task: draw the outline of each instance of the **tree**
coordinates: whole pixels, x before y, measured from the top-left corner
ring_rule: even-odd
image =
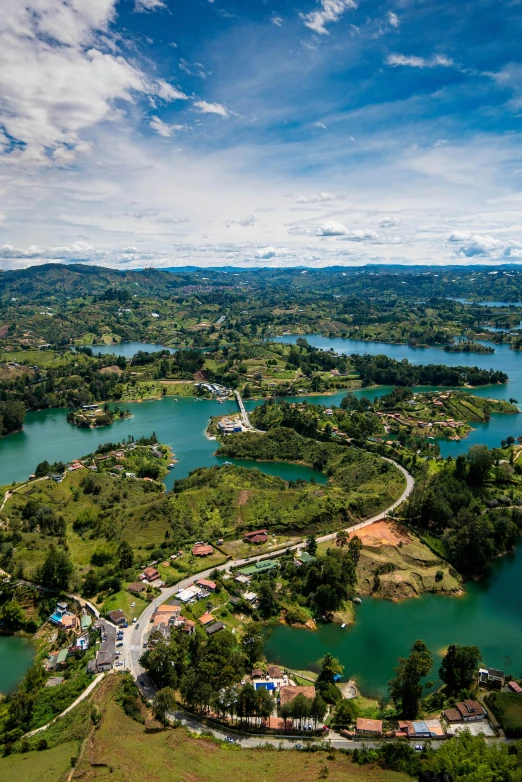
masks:
[[[59,550],[51,546],[44,562],[39,571],[38,577],[41,584],[49,589],[56,591],[61,591],[68,588],[70,577],[73,571],[73,566],[69,557],[65,551]]]
[[[348,699],[344,698],[338,705],[335,714],[335,724],[346,726],[354,723],[358,716],[358,710],[353,699]]]
[[[417,640],[413,645],[408,658],[398,658],[398,665],[394,668],[397,677],[389,682],[390,695],[395,704],[405,718],[414,720],[418,713],[423,689],[421,679],[429,674],[433,664],[431,652],[423,641]]]
[[[263,643],[263,639],[260,633],[252,629],[247,629],[242,640],[242,648],[247,657],[249,664],[253,666],[256,661],[262,658],[264,645]]]
[[[5,603],[0,610],[0,618],[8,628],[17,629],[24,623],[24,613],[21,607],[17,601],[13,599]]]
[[[360,558],[360,554],[362,547],[362,543],[359,537],[356,535],[349,541],[348,552],[350,558],[353,563],[354,567],[357,567]]]
[[[342,549],[348,542],[348,535],[346,531],[342,530],[336,533],[336,545],[340,547]]]
[[[442,661],[439,671],[439,677],[445,683],[447,691],[449,695],[457,695],[462,689],[467,689],[473,684],[478,666],[481,660],[481,653],[477,646],[460,646],[452,644],[448,648],[447,652]]]
[[[474,445],[469,449],[467,457],[469,462],[468,473],[468,482],[480,485],[485,481],[493,464],[494,459],[492,454],[485,445]]]
[[[132,567],[134,563],[134,556],[132,548],[126,540],[125,540],[120,543],[117,553],[120,567],[125,570]]]
[[[311,706],[312,702],[311,699],[307,698],[300,692],[291,702],[291,711],[293,719],[299,720],[300,728],[302,725],[302,720],[310,716],[311,712]]]
[[[258,609],[261,616],[265,618],[279,614],[279,604],[272,585],[266,581],[261,581],[258,588]]]
[[[166,727],[169,721],[168,715],[173,712],[176,706],[175,691],[169,687],[164,687],[157,692],[153,700],[153,710],[155,715],[162,723]]]
[[[310,535],[310,536],[307,540],[306,550],[311,556],[315,556],[317,552],[317,543],[314,535]]]
[[[317,693],[314,699],[311,704],[310,711],[310,715],[314,721],[314,725],[317,726],[317,723],[323,721],[327,711],[327,705],[320,693]]]
[[[329,653],[327,653],[323,660],[320,673],[317,680],[318,683],[322,682],[332,684],[342,675],[344,668],[340,663],[338,659],[334,657]]]

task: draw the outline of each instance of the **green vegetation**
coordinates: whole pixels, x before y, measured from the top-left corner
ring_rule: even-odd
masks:
[[[107,403],[103,407],[103,409],[99,408],[93,411],[81,410],[71,410],[67,415],[67,421],[72,424],[80,428],[97,428],[109,425],[115,421],[130,417],[130,411],[121,409],[117,406],[111,409]]]
[[[250,433],[240,434],[227,438],[218,450],[218,455],[242,459],[272,460],[302,462],[326,473],[335,489],[343,492],[343,503],[349,514],[355,514],[359,516],[369,516],[392,503],[404,488],[404,478],[393,465],[367,452],[354,448],[347,449],[333,443],[323,443],[301,436],[293,430],[284,428],[274,428],[266,434]],[[331,505],[330,515],[339,513],[335,506]]]
[[[515,737],[518,738],[522,737],[522,704],[520,694],[505,692],[492,692],[486,696],[485,701],[487,705],[492,711],[499,722],[506,735],[511,738]]]

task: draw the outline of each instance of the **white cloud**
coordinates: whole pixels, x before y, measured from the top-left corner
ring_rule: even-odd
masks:
[[[137,66],[116,52],[107,50],[109,25],[114,17],[117,0],[26,0],[22,3],[17,0],[4,0],[0,33],[0,124],[18,144],[16,148],[7,147],[9,159],[33,164],[66,163],[73,162],[75,152],[82,151],[80,134],[103,120],[117,120],[123,117],[122,107],[115,108],[116,102],[132,105],[136,94],[151,94],[168,101],[187,97],[163,80],[150,80]]]
[[[139,12],[154,11],[166,7],[164,0],[135,0],[135,10]],[[89,3],[92,0],[88,0]]]
[[[495,252],[501,251],[508,248],[507,243],[488,235],[484,236],[477,234],[471,234],[466,232],[454,231],[449,236],[447,241],[459,244],[458,253],[466,257],[473,257],[479,255],[490,255]]]
[[[399,225],[401,221],[398,217],[392,216],[382,216],[378,221],[378,225],[381,227],[391,227]]]
[[[349,233],[349,229],[341,223],[333,221],[324,221],[321,225],[317,230],[317,236],[338,236],[345,235]]]
[[[273,24],[274,24],[279,27],[281,27],[283,23],[283,19],[281,17],[277,16],[273,16],[271,20]]]
[[[203,64],[198,62],[191,63],[182,58],[179,62],[179,68],[189,75],[203,79],[207,79],[207,73],[205,72]]]
[[[450,67],[454,65],[453,60],[443,55],[436,55],[428,59],[423,57],[415,56],[408,56],[400,54],[391,54],[387,56],[386,63],[394,67],[403,66],[418,68],[446,67]]]
[[[225,118],[229,118],[229,112],[226,107],[221,104],[217,103],[213,103],[205,101],[198,101],[193,104],[200,112],[205,113],[217,114]]]
[[[321,122],[317,122],[316,121],[315,126],[321,128],[325,130],[327,130],[327,126],[323,123]]]
[[[162,137],[167,138],[172,136],[174,132],[184,129],[185,125],[175,124],[170,124],[166,123],[156,116],[153,116],[149,123],[150,127],[159,135]]]
[[[264,247],[257,250],[254,256],[258,259],[269,259],[283,256],[287,254],[287,248]]]
[[[313,194],[306,194],[300,195],[295,199],[297,203],[303,204],[312,203],[317,203],[334,201],[344,198],[341,196],[333,193],[323,192]]]
[[[319,34],[328,34],[325,24],[333,23],[338,21],[346,9],[355,9],[357,6],[354,0],[320,0],[321,10],[313,11],[307,14],[300,14],[306,27]]]
[[[388,23],[395,28],[399,28],[399,19],[397,15],[393,12],[389,10],[387,17]]]

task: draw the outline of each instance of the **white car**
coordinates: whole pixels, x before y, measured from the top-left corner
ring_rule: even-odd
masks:
[[[114,664],[118,667],[119,667],[123,666],[123,662],[122,661],[118,661]]]
[[[134,602],[132,602],[131,607],[135,607],[136,605],[136,603]]]

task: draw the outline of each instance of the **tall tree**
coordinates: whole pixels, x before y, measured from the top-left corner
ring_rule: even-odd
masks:
[[[59,591],[67,589],[70,577],[73,571],[73,566],[69,557],[65,551],[59,550],[51,546],[44,562],[39,571],[39,580],[41,584],[49,589]]]
[[[462,689],[467,689],[473,684],[479,664],[481,660],[481,653],[478,647],[474,646],[460,646],[452,644],[449,647],[442,661],[439,671],[439,677],[445,684],[449,695],[457,695]]]
[[[165,728],[169,721],[169,716],[174,710],[176,706],[175,691],[169,687],[164,687],[157,692],[153,700],[153,710],[156,716],[162,723]]]
[[[333,684],[338,676],[342,675],[344,669],[337,658],[333,657],[330,653],[327,653],[323,660],[320,673],[318,677],[317,681],[326,683]]]
[[[126,569],[131,568],[134,563],[134,556],[133,551],[129,543],[124,539],[120,544],[118,548],[117,554],[119,562],[120,567],[125,570]]]
[[[409,719],[414,719],[418,714],[423,690],[422,679],[429,674],[433,663],[431,652],[423,641],[417,640],[413,645],[408,658],[398,658],[398,664],[395,668],[396,677],[389,682],[390,695],[396,706],[401,712],[403,716]]]

